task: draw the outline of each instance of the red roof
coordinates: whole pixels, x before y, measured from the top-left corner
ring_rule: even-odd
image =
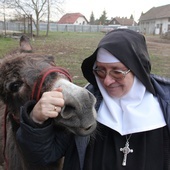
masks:
[[[64,15],[63,15],[59,21],[58,20],[58,24],[74,24],[75,22],[79,17],[84,17],[85,18],[85,20],[87,19],[83,16],[85,15],[83,15],[80,13],[68,13]]]

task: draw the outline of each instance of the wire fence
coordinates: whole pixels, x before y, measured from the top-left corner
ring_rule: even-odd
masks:
[[[50,31],[67,32],[106,32],[106,33],[111,30],[116,29],[120,26],[117,25],[117,26],[96,25],[80,25],[68,24],[64,24],[50,23],[49,30]],[[30,27],[30,25],[29,24],[25,24],[21,22],[6,22],[6,24],[3,23],[5,22],[0,22],[0,32],[3,32],[4,30],[15,33],[16,32],[25,32],[25,31],[29,33]],[[40,31],[46,31],[47,29],[47,23],[40,23],[39,26]],[[137,26],[129,26],[128,28],[133,30],[135,31],[139,31],[139,27]],[[34,24],[32,30],[34,31],[36,30],[36,26],[35,28]]]

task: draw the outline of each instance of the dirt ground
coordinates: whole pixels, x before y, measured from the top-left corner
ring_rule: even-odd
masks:
[[[152,72],[157,74],[163,76],[170,78],[170,40],[160,38],[159,36],[144,36],[146,37],[147,47],[148,45],[148,50],[150,55],[152,66]]]
[[[154,54],[159,55],[166,56],[170,56],[170,40],[160,38],[159,36],[146,36],[147,44],[150,51],[151,52]]]

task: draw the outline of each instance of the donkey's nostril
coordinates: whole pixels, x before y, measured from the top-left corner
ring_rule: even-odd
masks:
[[[60,114],[61,114],[62,118],[67,119],[71,118],[72,117],[76,115],[74,114],[76,109],[76,108],[70,105],[67,105],[63,107]]]
[[[89,130],[92,126],[87,127],[89,128],[85,128],[85,130]]]
[[[69,112],[71,110],[76,110],[76,108],[75,107],[70,105],[66,105],[64,108],[65,113],[66,112]]]

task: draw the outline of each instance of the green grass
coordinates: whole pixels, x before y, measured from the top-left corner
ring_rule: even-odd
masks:
[[[18,47],[19,41],[14,39],[8,38],[0,37],[0,58],[2,58],[10,52]]]
[[[47,38],[41,37],[35,40],[32,44],[36,52],[49,54],[55,57],[56,64],[66,68],[68,69],[73,77],[73,81],[77,84],[81,86],[83,86],[87,83],[85,79],[83,77],[81,71],[81,64],[84,59],[93,53],[93,52],[96,48],[100,39],[105,35],[102,33],[72,33],[68,32],[60,33],[62,32],[58,32],[54,33],[50,33],[49,37]]]
[[[64,32],[50,32],[48,37],[45,37],[45,32],[41,32],[40,37],[35,37],[31,42],[35,53],[41,53],[54,56],[57,65],[67,68],[73,77],[73,82],[81,86],[83,86],[87,83],[83,76],[81,72],[81,64],[84,59],[92,54],[96,48],[99,42],[104,35],[103,33],[86,33]],[[161,43],[159,46],[154,44],[158,37],[154,37],[154,40],[151,40],[152,37],[148,37],[151,39],[147,39],[148,45],[148,50],[151,58],[152,66],[152,73],[165,76],[170,78],[170,70],[169,72],[170,64],[170,52],[166,50],[170,49],[170,44],[164,48],[165,44]],[[8,53],[13,49],[15,49],[20,46],[18,40],[0,38],[0,57],[1,57]]]

